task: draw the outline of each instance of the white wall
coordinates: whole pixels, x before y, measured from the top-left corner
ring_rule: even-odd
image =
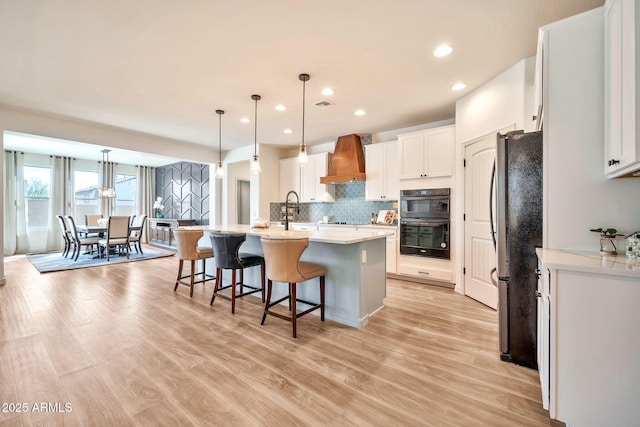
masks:
[[[223,205],[230,205],[226,210],[223,206],[222,224],[236,223],[235,206],[229,207],[235,204],[235,180],[239,177],[250,181],[250,220],[259,217],[269,219],[270,203],[279,199],[279,160],[286,151],[280,148],[263,144],[259,144],[257,148],[262,172],[258,174],[249,174],[249,159],[255,154],[253,145],[237,148],[226,153],[223,160],[226,170],[221,197]],[[242,164],[242,175],[235,169],[237,164]],[[229,180],[233,180],[232,184]]]
[[[251,221],[258,217],[269,220],[270,216],[270,203],[276,201],[280,200],[279,183],[280,165],[279,160],[282,154],[282,149],[273,146],[265,145],[261,145],[259,151],[262,172],[258,175],[252,174],[251,183]]]
[[[534,123],[531,119],[534,113],[533,88],[533,77],[535,66],[535,57],[530,57],[522,60],[507,70],[456,102],[456,141],[460,144],[470,141],[502,128],[515,124],[516,129],[533,130]]]
[[[247,160],[232,163],[227,165],[222,196],[223,204],[222,224],[235,224],[237,221],[237,205],[236,201],[237,191],[237,181],[242,180],[247,181],[251,181],[251,175],[249,171],[249,161]],[[250,187],[254,187],[252,183]]]

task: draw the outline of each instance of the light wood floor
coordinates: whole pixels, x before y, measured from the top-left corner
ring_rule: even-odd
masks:
[[[493,426],[531,426],[554,425],[542,407],[537,372],[498,360],[497,313],[448,289],[388,279],[385,307],[360,331],[309,315],[300,319],[297,339],[291,338],[290,323],[271,317],[260,326],[262,308],[257,297],[238,299],[235,316],[230,314],[230,302],[221,298],[209,307],[213,284],[197,285],[191,300],[186,286],[172,292],[178,261],[175,257],[53,273],[39,274],[23,256],[5,258],[6,285],[0,288],[0,400],[4,403],[26,402],[27,413],[0,412],[0,426],[64,425],[72,426],[281,425],[416,426],[420,425]],[[71,412],[33,412],[33,403],[71,403]]]

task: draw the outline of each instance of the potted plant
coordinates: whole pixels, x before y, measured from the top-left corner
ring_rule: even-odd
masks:
[[[622,234],[619,234],[617,229],[613,228],[598,228],[594,229],[590,229],[591,232],[596,232],[600,234],[600,254],[605,255],[617,254],[617,249],[615,245],[614,241],[617,236],[622,236]]]

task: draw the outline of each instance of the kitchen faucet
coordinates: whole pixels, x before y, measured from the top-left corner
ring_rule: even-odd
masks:
[[[296,213],[299,214],[299,195],[293,190],[292,190],[287,193],[285,201],[285,222],[284,229],[287,230],[289,229],[289,197],[292,192],[296,197],[296,201],[297,205]]]

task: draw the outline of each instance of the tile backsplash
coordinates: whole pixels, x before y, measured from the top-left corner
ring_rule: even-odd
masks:
[[[393,209],[393,202],[365,201],[365,182],[349,182],[335,184],[335,203],[306,203],[300,204],[300,213],[296,215],[295,222],[318,222],[325,216],[329,216],[329,222],[345,222],[351,224],[363,224],[370,223],[372,213],[377,214],[379,210],[388,209]],[[280,221],[281,217],[281,209],[285,203],[270,203],[270,221]]]

